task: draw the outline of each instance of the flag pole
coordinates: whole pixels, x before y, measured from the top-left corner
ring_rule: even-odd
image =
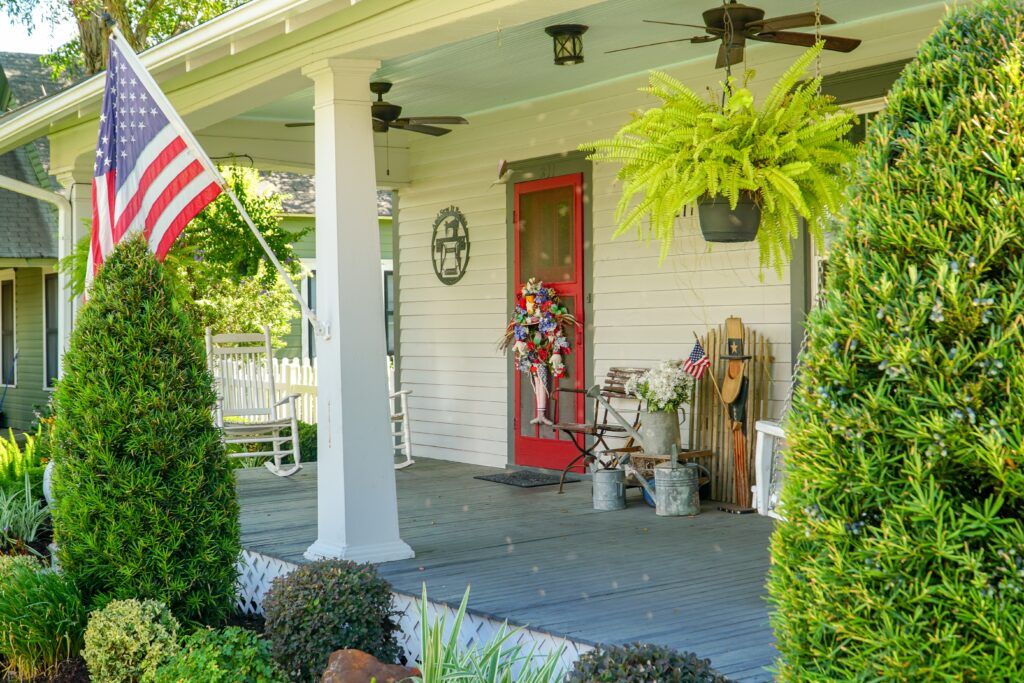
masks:
[[[164,111],[170,125],[178,132],[185,144],[203,165],[223,192],[229,196],[243,219],[273,265],[288,287],[300,307],[303,316],[310,322],[316,335],[326,340],[330,338],[329,326],[320,321],[304,300],[291,277],[283,267],[250,217],[246,209],[213,162],[209,158],[196,139],[177,113],[159,86],[142,64],[138,63],[136,74],[143,82],[152,97],[158,101]],[[111,18],[109,23],[114,39],[120,43],[119,49],[130,59],[138,60],[139,58]]]
[[[710,370],[709,374],[719,399],[723,406],[728,406],[725,402],[715,376],[715,369],[713,365],[708,369]],[[693,332],[693,335],[698,343],[700,343],[700,340],[696,332]],[[706,349],[704,353],[707,353]]]

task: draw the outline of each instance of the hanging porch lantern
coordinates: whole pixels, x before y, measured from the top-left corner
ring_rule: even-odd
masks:
[[[545,32],[553,38],[554,56],[555,65],[573,65],[583,63],[584,59],[582,35],[588,30],[589,26],[578,24],[562,24],[546,27]]]

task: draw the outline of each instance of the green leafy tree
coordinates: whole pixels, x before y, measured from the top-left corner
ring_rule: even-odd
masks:
[[[787,429],[787,479],[782,498],[784,517],[773,537],[769,590],[778,612],[773,616],[782,681],[1024,681],[1024,337],[1024,67],[1024,1],[986,0],[952,10],[893,87],[886,107],[869,129],[838,241],[829,260],[829,279],[821,308],[810,317],[808,345]]]
[[[168,264],[173,276],[189,295],[202,326],[212,326],[215,332],[259,332],[264,325],[269,325],[274,336],[280,338],[288,333],[290,321],[299,314],[289,287],[269,262],[266,255],[228,195],[222,194],[191,221],[171,251]],[[292,278],[299,278],[302,273],[301,263],[295,258],[293,244],[309,231],[291,231],[283,227],[281,219],[283,195],[262,188],[259,172],[253,168],[225,167],[221,170],[226,181],[236,194],[267,243]]]
[[[37,28],[34,15],[39,9],[51,28],[72,18],[78,27],[78,37],[43,58],[56,76],[97,73],[106,68],[108,31],[101,17],[105,12],[115,20],[131,47],[138,52],[157,44],[183,31],[198,25],[244,2],[246,0],[0,0],[0,9],[32,31]]]
[[[190,222],[168,254],[165,263],[165,275],[168,283],[198,321],[201,330],[209,325],[217,333],[261,332],[264,325],[269,325],[273,336],[278,339],[290,332],[290,321],[299,315],[293,296],[228,196],[222,193]],[[291,231],[283,227],[280,217],[284,195],[262,188],[258,171],[249,168],[221,167],[222,174],[289,275],[297,280],[302,274],[302,267],[295,255],[293,245],[310,230]],[[75,252],[61,263],[61,269],[71,273],[73,295],[83,294],[90,238],[85,237],[78,244]]]
[[[173,296],[160,265],[149,252],[141,236],[123,240],[100,270],[76,323],[64,361],[65,374],[54,395],[54,534],[63,570],[95,605],[110,599],[152,599],[164,602],[179,619],[208,622],[222,621],[232,608],[240,543],[238,509],[233,476],[211,414],[215,399],[198,326]]]

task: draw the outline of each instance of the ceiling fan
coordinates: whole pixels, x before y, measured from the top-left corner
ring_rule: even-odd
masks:
[[[465,118],[457,116],[409,117],[401,117],[402,107],[385,101],[382,97],[391,90],[392,86],[390,82],[379,81],[370,83],[370,91],[377,95],[377,100],[372,105],[373,128],[374,132],[382,133],[392,129],[398,129],[435,136],[441,136],[452,132],[447,128],[442,128],[437,125],[460,125],[469,123]],[[314,122],[285,123],[285,127],[302,127],[313,126]]]
[[[662,41],[607,51],[612,53],[670,43],[687,42],[695,44],[721,41],[715,68],[724,68],[741,63],[744,57],[744,48],[747,40],[807,47],[813,46],[818,39],[825,41],[824,49],[841,52],[851,52],[862,43],[858,39],[791,31],[787,29],[811,27],[836,23],[834,19],[815,12],[806,12],[767,18],[763,9],[731,1],[703,12],[704,25],[699,25],[653,20],[642,20],[646,23],[704,29],[706,35]]]

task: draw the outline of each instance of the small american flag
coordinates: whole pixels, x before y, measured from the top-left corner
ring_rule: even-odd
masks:
[[[92,184],[93,225],[87,280],[91,282],[102,264],[125,235],[140,232],[144,234],[151,250],[159,260],[163,259],[186,224],[221,192],[222,179],[135,54],[115,31],[110,37],[109,56]]]
[[[682,366],[683,370],[694,377],[698,381],[701,379],[709,367],[711,362],[699,340],[698,340],[689,356]]]

